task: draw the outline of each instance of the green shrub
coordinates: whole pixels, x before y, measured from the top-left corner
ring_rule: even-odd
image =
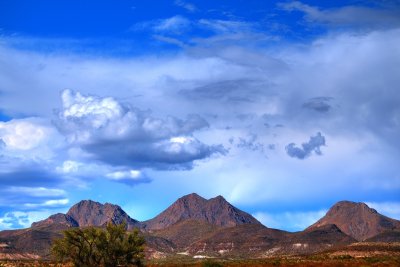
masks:
[[[204,262],[203,261],[202,267],[223,267],[223,265],[221,263],[215,262],[208,260]]]
[[[144,245],[145,241],[137,229],[131,232],[126,232],[126,224],[116,225],[109,223],[105,229],[92,227],[82,228],[74,228],[64,231],[64,238],[56,240],[52,247],[52,254],[58,262],[72,262],[74,266],[85,267],[103,266],[104,267],[133,264],[141,267],[144,256]]]

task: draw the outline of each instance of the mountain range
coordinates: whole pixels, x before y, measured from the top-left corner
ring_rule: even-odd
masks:
[[[50,248],[53,240],[62,236],[62,231],[72,227],[85,227],[90,226],[103,227],[108,223],[119,224],[126,222],[128,229],[139,228],[147,240],[146,254],[149,258],[166,258],[184,254],[188,257],[217,257],[258,258],[280,255],[288,255],[311,254],[352,244],[360,241],[381,242],[400,242],[400,221],[383,216],[363,203],[344,201],[339,202],[330,208],[326,215],[303,231],[293,233],[266,227],[251,215],[233,206],[221,196],[206,199],[194,193],[180,198],[165,210],[152,219],[141,222],[132,218],[117,205],[107,203],[103,204],[90,200],[84,200],[72,206],[66,214],[57,213],[44,220],[33,223],[30,228],[17,230],[0,231],[0,258],[15,259],[32,259],[49,257]]]

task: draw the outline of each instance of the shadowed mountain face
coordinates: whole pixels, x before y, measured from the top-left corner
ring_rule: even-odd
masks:
[[[107,203],[103,204],[89,200],[83,200],[71,207],[67,213],[65,214],[60,213],[53,215],[46,219],[32,224],[33,228],[53,227],[57,224],[59,228],[79,227],[94,226],[105,226],[107,223],[120,224],[125,221],[130,229],[137,226],[138,222],[130,217],[117,205]]]
[[[32,223],[32,228],[38,228],[49,227],[53,225],[65,226],[65,228],[74,227],[78,227],[79,225],[74,218],[66,214],[58,213],[53,215],[52,215],[48,218],[44,220],[37,222]]]
[[[137,224],[138,222],[127,215],[118,205],[114,205],[109,203],[101,204],[101,203],[89,200],[81,201],[70,208],[66,215],[71,217],[77,222],[80,227],[91,226],[104,226],[110,222],[114,224],[120,224],[125,221],[131,227]]]
[[[359,203],[347,201],[341,201],[332,206],[325,216],[307,229],[314,229],[323,225],[334,224],[338,226],[343,232],[357,240],[362,241],[384,232],[393,230],[400,229],[400,221],[389,218],[380,214],[375,210],[370,208],[364,203]]]
[[[184,220],[192,219],[223,227],[229,227],[244,224],[261,224],[253,216],[236,208],[226,201],[221,195],[207,200],[194,193],[180,198],[164,211],[153,219],[143,222],[143,227],[147,230],[154,230],[163,229]]]

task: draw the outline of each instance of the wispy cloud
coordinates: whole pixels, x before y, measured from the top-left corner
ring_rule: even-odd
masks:
[[[48,188],[40,187],[18,187],[12,186],[10,187],[5,189],[6,192],[20,194],[24,194],[29,196],[38,197],[55,197],[62,196],[66,195],[66,194],[65,190],[59,189]]]
[[[310,22],[328,24],[338,26],[349,26],[365,28],[394,28],[400,26],[400,10],[398,7],[393,9],[394,8],[375,7],[375,8],[363,6],[346,6],[338,8],[324,9],[306,4],[299,1],[290,1],[292,2],[280,3],[278,6],[288,11],[299,11],[305,13],[305,19]]]
[[[245,21],[226,20],[212,19],[200,19],[198,22],[199,26],[201,26],[209,29],[217,33],[222,33],[224,34],[229,33],[233,33],[248,32],[253,29],[254,25],[252,23]]]
[[[194,4],[187,1],[179,0],[175,0],[174,3],[175,5],[183,8],[190,12],[194,12],[199,10],[198,9]]]
[[[61,199],[53,199],[47,200],[41,203],[25,203],[24,206],[28,208],[35,208],[33,209],[42,208],[51,208],[49,207],[55,208],[60,207],[64,207],[69,203],[69,199],[65,198]]]
[[[150,30],[157,33],[165,33],[172,34],[177,35],[175,34],[180,34],[190,29],[192,22],[188,19],[180,15],[176,15],[169,18],[146,21],[137,23],[131,27],[132,30],[137,31],[146,31]]]

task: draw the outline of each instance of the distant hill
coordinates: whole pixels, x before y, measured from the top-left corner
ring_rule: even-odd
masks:
[[[359,241],[362,241],[387,231],[398,229],[400,230],[400,221],[389,218],[380,214],[375,210],[369,207],[364,203],[359,203],[347,201],[340,201],[330,208],[326,215],[308,228],[309,229],[314,229],[323,225],[334,224],[342,230],[343,232]]]

